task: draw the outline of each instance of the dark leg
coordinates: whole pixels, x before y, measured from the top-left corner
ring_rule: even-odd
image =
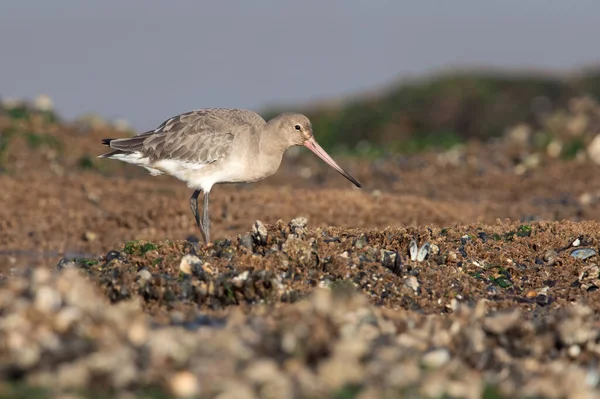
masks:
[[[209,193],[205,191],[204,196],[203,212],[202,223],[202,227],[201,227],[203,232],[206,244],[210,243],[210,229],[209,206]]]
[[[189,203],[197,224],[201,231],[203,231],[203,228],[200,221],[200,218],[198,210],[198,197],[201,191],[198,189],[196,189],[190,198]]]

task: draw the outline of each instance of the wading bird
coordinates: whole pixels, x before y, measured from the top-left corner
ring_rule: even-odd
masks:
[[[169,174],[187,183],[188,187],[195,190],[190,199],[190,207],[206,243],[210,242],[209,198],[210,189],[217,183],[250,183],[262,180],[274,174],[279,168],[284,152],[292,146],[304,145],[359,188],[363,186],[339,166],[315,140],[310,121],[305,115],[294,113],[282,113],[267,122],[255,112],[239,109],[199,109],[169,118],[153,130],[128,138],[104,139],[101,143],[115,150],[98,157],[116,159],[146,168],[152,175]],[[203,192],[203,210],[201,219],[198,210],[198,196]]]

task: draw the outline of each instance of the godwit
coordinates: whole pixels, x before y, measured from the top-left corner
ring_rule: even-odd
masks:
[[[130,138],[104,139],[102,143],[116,150],[98,157],[116,159],[147,168],[151,175],[169,174],[187,183],[188,187],[195,190],[189,200],[191,209],[207,245],[210,241],[209,196],[211,188],[218,183],[248,183],[260,181],[274,174],[279,168],[283,154],[289,147],[304,145],[359,188],[363,186],[339,166],[314,139],[310,120],[302,114],[282,113],[267,122],[255,112],[239,109],[199,109],[169,118],[155,129]],[[201,220],[198,211],[198,197],[201,191],[204,195],[203,215]]]

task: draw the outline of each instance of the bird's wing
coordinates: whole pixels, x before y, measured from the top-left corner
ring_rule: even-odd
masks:
[[[140,152],[144,157],[148,157],[152,162],[163,159],[171,159],[200,164],[206,164],[214,162],[225,157],[229,154],[234,138],[234,132],[244,126],[256,126],[265,122],[259,115],[250,111],[230,109],[200,109],[175,116],[164,121],[158,128],[131,138],[114,140],[110,141],[110,146],[115,149],[133,152]]]

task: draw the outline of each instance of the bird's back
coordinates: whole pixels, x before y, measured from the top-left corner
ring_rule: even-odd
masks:
[[[103,156],[109,157],[123,153],[139,153],[143,156],[155,160],[168,158],[201,163],[210,163],[228,154],[236,132],[248,131],[248,127],[255,128],[249,130],[255,130],[266,123],[262,117],[253,111],[241,109],[215,108],[205,108],[179,114],[164,121],[156,129],[139,134],[133,137],[120,139],[107,139],[102,142],[118,151]]]

